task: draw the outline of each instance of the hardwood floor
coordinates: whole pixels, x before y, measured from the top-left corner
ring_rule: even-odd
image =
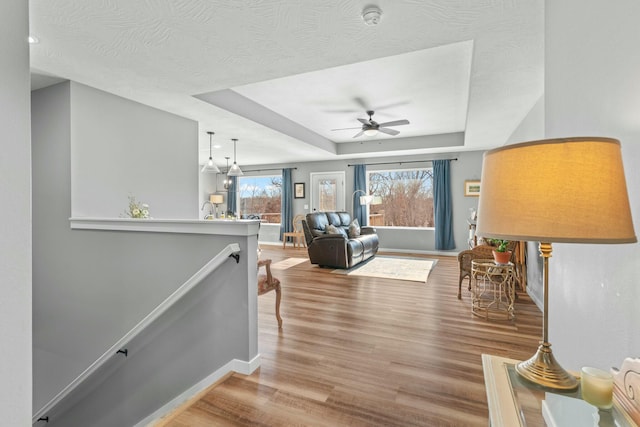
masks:
[[[480,354],[487,353],[524,360],[534,353],[541,335],[541,314],[525,293],[519,291],[515,321],[487,321],[471,315],[470,296],[463,283],[463,300],[457,300],[458,265],[455,257],[422,256],[439,260],[426,283],[346,276],[313,266],[307,261],[285,270],[273,271],[282,283],[282,304],[283,330],[278,330],[274,310],[275,292],[259,297],[259,350],[262,356],[261,367],[249,376],[234,374],[208,392],[187,409],[175,415],[163,425],[174,427],[229,426],[488,426],[488,413]],[[270,258],[275,262],[291,257],[306,257],[306,250],[265,246],[261,258]]]

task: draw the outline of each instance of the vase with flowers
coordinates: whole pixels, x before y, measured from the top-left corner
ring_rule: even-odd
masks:
[[[126,217],[140,219],[146,219],[150,218],[149,205],[145,203],[141,203],[136,200],[135,196],[129,196],[129,201],[128,208],[125,212]]]

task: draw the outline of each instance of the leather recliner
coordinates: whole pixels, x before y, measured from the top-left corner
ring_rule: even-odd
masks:
[[[378,236],[374,227],[360,226],[360,235],[349,237],[349,227],[351,223],[351,215],[347,212],[314,212],[306,215],[303,226],[310,262],[319,266],[348,269],[372,257],[377,253],[379,244]],[[344,231],[339,234],[330,234],[326,232],[330,224]]]

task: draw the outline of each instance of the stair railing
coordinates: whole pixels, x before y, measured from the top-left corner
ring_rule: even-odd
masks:
[[[100,368],[112,358],[119,354],[128,355],[127,345],[185,295],[200,283],[211,273],[219,267],[230,257],[235,259],[239,264],[240,254],[240,247],[238,243],[233,243],[228,245],[163,301],[85,370],[46,404],[33,415],[32,420],[34,424],[39,421],[49,421],[47,414]]]

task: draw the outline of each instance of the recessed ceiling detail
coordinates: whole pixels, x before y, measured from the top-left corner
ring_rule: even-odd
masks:
[[[464,131],[468,107],[473,41],[467,41],[449,45],[327,69],[231,88],[234,92],[268,109],[329,140],[336,142],[351,142],[354,131],[332,132],[332,129],[353,127],[358,118],[366,117],[366,110],[374,110],[378,123],[406,118],[412,124],[402,127],[402,137],[440,134]],[[377,134],[376,139],[393,138],[387,134]],[[251,112],[235,111],[246,118]]]

